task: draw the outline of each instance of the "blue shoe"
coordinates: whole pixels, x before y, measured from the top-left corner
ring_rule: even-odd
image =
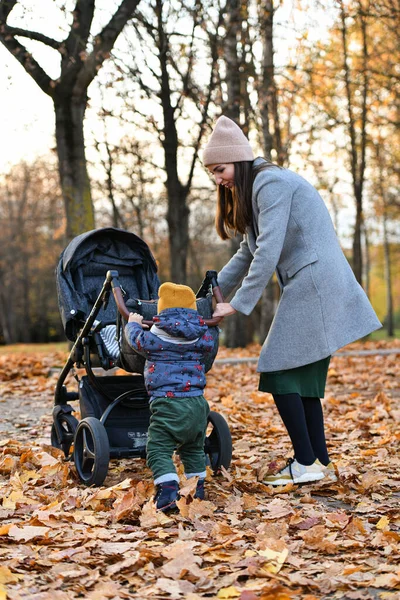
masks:
[[[174,480],[170,480],[156,485],[156,494],[154,499],[156,503],[156,508],[164,512],[168,512],[177,508],[176,505],[176,501],[179,497],[179,489],[178,482]]]
[[[204,500],[205,496],[205,480],[204,478],[200,478],[197,483],[195,494],[194,493],[194,498],[198,498],[200,500]]]

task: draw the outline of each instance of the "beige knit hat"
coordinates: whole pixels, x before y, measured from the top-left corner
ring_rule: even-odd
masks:
[[[203,152],[203,163],[205,166],[219,163],[229,163],[245,161],[254,161],[254,156],[251,147],[246,137],[238,125],[232,120],[222,115],[217,121],[213,132],[206,147]]]

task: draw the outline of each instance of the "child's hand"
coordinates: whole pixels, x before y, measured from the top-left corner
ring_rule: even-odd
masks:
[[[148,326],[143,324],[143,316],[137,313],[130,313],[129,316],[128,322],[134,322],[138,324],[144,328],[144,329],[148,329]]]

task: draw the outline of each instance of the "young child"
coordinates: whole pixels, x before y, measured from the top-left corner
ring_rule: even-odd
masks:
[[[195,498],[204,499],[204,480],[206,472],[204,445],[209,407],[203,395],[203,390],[206,384],[203,362],[204,355],[213,349],[213,340],[202,318],[196,310],[196,297],[191,288],[184,285],[179,285],[168,282],[159,287],[158,313],[150,330],[144,331],[142,325],[143,316],[131,312],[125,331],[125,336],[131,347],[146,358],[144,375],[146,387],[150,397],[150,408],[151,414],[147,446],[147,463],[152,471],[156,488],[155,500],[157,508],[165,512],[175,509],[178,496],[179,480],[172,458],[175,449],[178,451],[185,469],[186,478],[198,476]]]

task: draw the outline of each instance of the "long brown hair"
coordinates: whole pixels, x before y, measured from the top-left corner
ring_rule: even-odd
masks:
[[[279,166],[269,161],[265,160],[261,164],[254,167],[254,161],[243,161],[234,163],[234,187],[232,190],[222,185],[218,185],[217,190],[217,209],[215,222],[218,235],[224,240],[231,238],[239,233],[244,234],[247,227],[251,225],[252,221],[252,191],[254,180],[258,173],[273,166]]]

